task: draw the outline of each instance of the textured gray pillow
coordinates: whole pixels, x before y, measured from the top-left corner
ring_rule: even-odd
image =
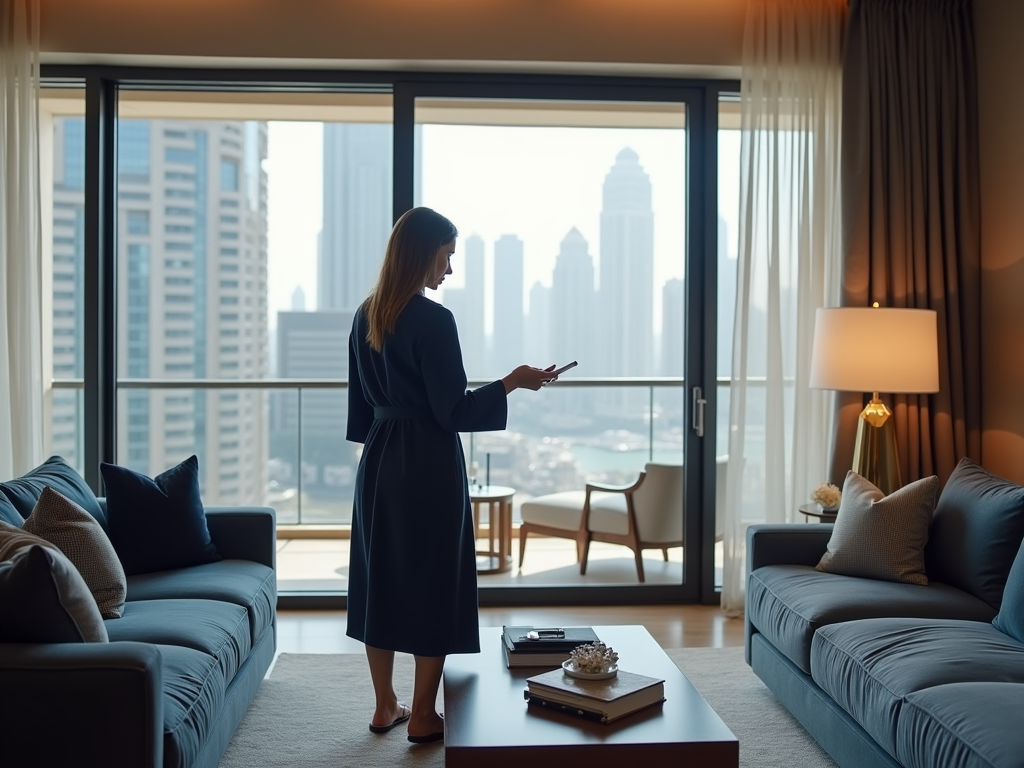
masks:
[[[0,642],[108,642],[108,635],[97,605],[84,580],[75,567],[55,546],[32,534],[0,521]]]
[[[127,591],[126,576],[112,544],[97,520],[76,503],[49,487],[44,487],[29,517],[24,521],[23,530],[39,536],[57,547],[74,565],[86,582],[104,618],[119,618],[122,614]]]
[[[916,481],[886,496],[875,486],[857,473],[849,471],[845,480],[839,509],[827,550],[816,567],[820,571],[837,574],[923,585],[929,583],[925,571],[924,554],[939,481],[935,475]]]

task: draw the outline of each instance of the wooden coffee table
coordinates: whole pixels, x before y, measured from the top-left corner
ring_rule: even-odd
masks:
[[[643,626],[594,626],[598,638],[618,651],[622,669],[665,679],[665,701],[660,705],[642,710],[607,725],[568,715],[528,706],[523,696],[526,678],[544,671],[540,668],[506,669],[501,649],[501,627],[481,628],[481,654],[449,655],[444,672],[445,768],[531,768],[585,766],[589,768],[620,768],[631,765],[681,765],[737,768],[739,759],[738,740]]]

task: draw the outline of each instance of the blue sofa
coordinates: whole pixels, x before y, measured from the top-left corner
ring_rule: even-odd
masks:
[[[1024,549],[1021,545],[1024,490],[978,472],[974,464],[967,482],[948,484],[936,508],[927,550],[928,586],[840,575],[815,570],[831,538],[833,524],[755,525],[747,533],[746,662],[815,739],[843,768],[952,768],[959,766],[1024,767]]]
[[[0,766],[102,766],[110,768],[216,768],[273,659],[276,647],[275,512],[265,507],[216,507],[205,509],[209,532],[221,560],[172,570],[128,576],[126,600],[122,617],[103,620],[110,642],[58,643],[0,643],[0,687],[5,703],[0,725]],[[105,512],[105,499],[99,499],[99,508]]]

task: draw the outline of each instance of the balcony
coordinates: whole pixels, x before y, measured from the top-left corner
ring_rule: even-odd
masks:
[[[277,511],[279,528],[278,558],[281,591],[335,592],[346,589],[353,484],[361,446],[344,441],[347,381],[340,380],[121,379],[118,384],[118,463],[153,476],[194,453],[200,455],[204,502],[209,505],[254,504],[272,506]],[[618,484],[632,483],[647,461],[683,462],[684,390],[682,378],[600,379],[575,377],[554,382],[546,392],[513,394],[506,431],[462,435],[467,467],[476,467],[477,482],[514,487],[513,526],[518,527],[520,503],[540,494],[583,488],[588,481]],[[594,544],[586,577],[580,577],[573,541],[530,536],[523,569],[480,576],[480,586],[636,584],[636,572],[631,552],[622,546]],[[82,472],[81,380],[53,381],[54,400],[75,414],[75,440],[55,438],[53,448]],[[646,583],[681,583],[684,551],[676,548],[665,563],[656,549],[645,554]],[[728,378],[718,381],[717,440],[724,446],[728,410]],[[716,570],[721,568],[721,546],[716,551]],[[518,565],[518,540],[513,540],[513,554]],[[471,381],[471,388],[488,382]]]

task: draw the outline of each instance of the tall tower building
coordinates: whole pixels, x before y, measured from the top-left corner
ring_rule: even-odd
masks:
[[[552,278],[550,324],[547,334],[551,341],[552,362],[561,365],[576,359],[583,365],[597,364],[596,344],[600,343],[601,355],[605,354],[603,342],[594,339],[593,324],[595,312],[594,268],[587,241],[574,226],[563,240],[556,260]]]
[[[504,235],[496,241],[494,246],[493,295],[493,343],[494,375],[500,375],[523,363],[523,337],[524,323],[523,300],[524,266],[523,243],[516,235]]]
[[[553,341],[551,315],[551,290],[538,281],[532,287],[529,294],[529,308],[523,354],[523,363],[539,367],[545,367],[555,362],[552,345]]]
[[[202,379],[261,379],[268,371],[267,282],[267,181],[261,165],[267,154],[266,123],[214,121],[122,119],[118,131],[118,378]],[[263,503],[266,486],[267,433],[265,393],[244,389],[127,389],[118,401],[117,428],[118,462],[154,476],[194,453],[200,457],[202,492],[207,503]],[[54,293],[54,376],[81,370],[82,337],[74,328],[82,313],[81,206],[81,119],[58,119],[54,138],[62,149],[55,172]],[[71,433],[65,430],[65,403],[54,400],[52,452],[76,455]]]
[[[319,248],[317,309],[354,310],[366,297],[376,281],[392,225],[392,126],[388,124],[348,124],[326,123],[323,136],[323,227]]]
[[[661,374],[667,376],[683,376],[685,280],[672,278],[663,285],[661,351]]]
[[[460,245],[464,275],[464,289],[445,289],[442,298],[443,304],[452,311],[457,324],[464,366],[469,379],[487,377],[485,354],[485,314],[484,307],[485,275],[485,247],[483,239],[477,235],[469,235]],[[458,252],[453,259],[453,271],[459,269]]]
[[[275,442],[275,455],[293,461],[298,455],[302,455],[302,467],[293,467],[290,483],[297,481],[299,470],[303,475],[303,493],[312,495],[313,508],[323,510],[340,496],[348,500],[354,479],[351,468],[356,462],[355,446],[345,440],[347,420],[347,391],[339,389],[309,389],[302,393],[301,417],[299,400],[293,393],[285,391],[280,401],[274,430],[279,430],[280,440]],[[320,310],[313,312],[277,312],[278,377],[283,378],[344,380],[349,378],[348,343],[354,313],[350,311]],[[343,504],[345,514],[340,518],[335,514],[322,521],[334,523],[348,523],[348,504]],[[301,447],[294,443],[298,435],[302,436]],[[331,513],[339,512],[336,503]],[[347,493],[340,492],[341,487],[349,489]]]
[[[54,124],[53,251],[52,374],[54,379],[82,378],[84,374],[84,321],[84,118],[58,118]],[[79,394],[73,390],[54,389],[48,428],[50,452],[61,456],[80,471],[84,471],[82,421],[79,417]]]
[[[603,374],[615,376],[648,376],[653,374],[653,337],[654,263],[652,195],[649,177],[640,164],[638,154],[626,147],[617,155],[615,164],[606,176],[603,188],[603,204],[600,220],[600,301],[602,321]]]

